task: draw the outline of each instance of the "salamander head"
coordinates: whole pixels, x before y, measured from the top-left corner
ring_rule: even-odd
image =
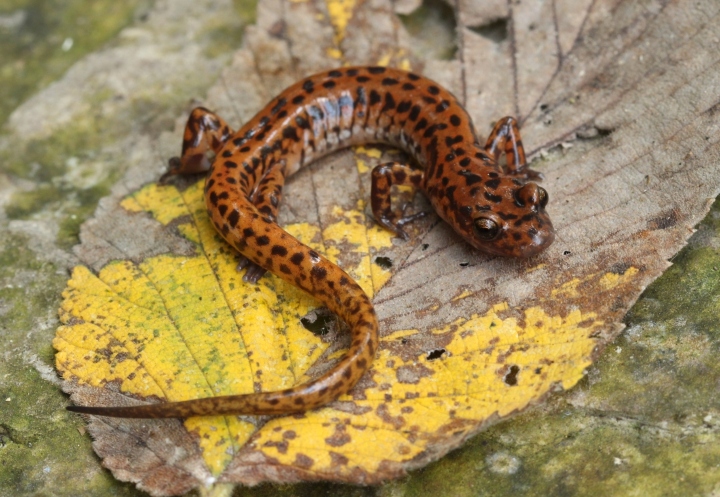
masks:
[[[545,210],[548,200],[548,194],[543,188],[532,182],[523,185],[513,178],[502,177],[486,182],[498,187],[491,189],[482,187],[473,189],[474,195],[460,193],[456,196],[461,214],[456,229],[471,245],[480,250],[495,255],[524,258],[536,255],[554,242],[555,232],[549,217]]]

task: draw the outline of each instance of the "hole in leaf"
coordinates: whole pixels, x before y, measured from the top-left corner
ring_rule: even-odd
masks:
[[[517,365],[512,365],[509,370],[505,375],[503,380],[507,385],[512,386],[517,386],[518,376],[520,369]]]
[[[323,336],[332,330],[335,325],[335,316],[327,309],[323,308],[312,311],[302,318],[301,319],[301,324],[310,332],[317,336]]]
[[[439,358],[447,351],[443,348],[439,348],[441,349],[436,349],[429,352],[427,354],[426,358],[429,360],[434,360]]]
[[[377,256],[374,261],[377,265],[386,270],[390,269],[391,268],[393,264],[391,259],[387,257],[383,256]]]

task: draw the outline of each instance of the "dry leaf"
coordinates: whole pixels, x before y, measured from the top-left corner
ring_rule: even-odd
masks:
[[[469,3],[459,2],[459,62],[424,61],[425,74],[452,88],[467,104],[481,133],[490,130],[490,120],[512,113],[522,118],[525,146],[534,153],[547,150],[546,159],[532,165],[545,173],[558,240],[546,253],[530,261],[496,260],[470,250],[444,225],[428,219],[409,244],[395,242],[366,216],[367,173],[379,154],[370,149],[338,154],[297,175],[288,186],[280,223],[345,266],[372,296],[381,321],[382,345],[372,369],[352,392],[327,407],[301,415],[274,418],[242,417],[190,418],[182,431],[177,421],[91,420],[96,450],[118,478],[135,481],[155,495],[171,495],[214,482],[255,483],[323,479],[363,484],[397,477],[446,453],[489,423],[519,411],[553,391],[571,387],[604,346],[621,331],[620,319],[648,283],[660,274],[718,193],[720,73],[717,69],[718,5],[710,0],[687,7],[671,2],[587,1],[514,3],[498,17]],[[128,198],[108,201],[83,231],[77,254],[94,270],[76,269],[66,291],[57,338],[58,364],[75,403],[117,405],[135,402],[132,397],[173,400],[281,388],[323,372],[342,351],[345,335],[317,336],[303,328],[298,319],[316,307],[313,300],[270,276],[257,285],[245,285],[234,271],[234,257],[206,222],[198,184],[182,189],[150,185]],[[388,3],[318,2],[262,3],[245,45],[204,103],[237,125],[298,76],[347,61],[411,67],[409,40]],[[478,24],[508,18],[499,42]],[[152,243],[137,243],[140,230],[154,234]],[[575,140],[572,148],[554,147]]]

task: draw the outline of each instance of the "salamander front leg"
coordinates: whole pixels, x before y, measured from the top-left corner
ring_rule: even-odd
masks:
[[[527,168],[527,161],[519,130],[516,119],[508,116],[497,121],[492,131],[487,140],[485,150],[497,163],[503,151],[506,156],[507,170],[508,174],[522,177],[526,179],[542,179],[543,177],[540,172]]]
[[[282,192],[286,177],[285,160],[276,163],[271,166],[260,180],[253,193],[250,200],[261,214],[275,223],[279,206],[282,196]],[[261,278],[270,267],[264,268],[241,255],[238,265],[238,270],[247,268],[246,274],[244,275],[243,280],[248,282],[255,283]]]
[[[422,212],[409,216],[402,217],[391,210],[391,185],[404,185],[417,187],[421,185],[424,173],[420,170],[413,169],[406,165],[396,162],[377,165],[372,172],[371,203],[372,210],[377,223],[386,228],[405,240],[410,238],[402,228],[406,224],[425,216],[427,212]]]
[[[233,133],[233,131],[224,120],[212,112],[202,107],[194,108],[188,119],[185,129],[181,157],[174,157],[169,160],[168,171],[159,178],[159,184],[164,184],[171,175],[189,175],[208,171],[212,164],[212,156],[218,152]]]

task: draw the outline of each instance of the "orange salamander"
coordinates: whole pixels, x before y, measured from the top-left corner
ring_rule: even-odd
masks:
[[[268,270],[317,298],[351,327],[352,341],[349,350],[333,369],[313,381],[284,390],[124,407],[69,406],[70,411],[107,416],[145,418],[184,418],[189,416],[231,414],[276,415],[305,411],[323,406],[351,389],[371,365],[379,342],[377,317],[370,299],[346,272],[275,224],[285,179],[316,159],[341,148],[368,143],[387,143],[407,151],[421,168],[395,162],[378,165],[372,170],[371,208],[378,223],[407,240],[402,226],[423,214],[405,217],[391,208],[391,185],[410,185],[424,191],[437,213],[468,243],[482,252],[500,256],[529,257],[542,251],[554,241],[554,230],[545,208],[549,198],[545,190],[533,182],[522,181],[540,176],[528,168],[516,120],[508,116],[498,121],[484,146],[480,144],[469,114],[452,94],[427,78],[409,72],[383,67],[344,67],[307,77],[285,90],[235,133],[222,118],[203,108],[194,109],[185,128],[182,158],[173,158],[161,181],[171,175],[210,172],[204,189],[208,214],[220,235],[243,256],[239,268],[248,268],[243,280],[255,283]],[[507,164],[503,169],[498,161],[504,151]]]

